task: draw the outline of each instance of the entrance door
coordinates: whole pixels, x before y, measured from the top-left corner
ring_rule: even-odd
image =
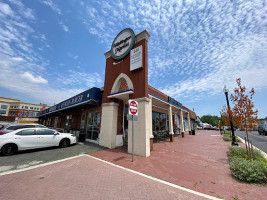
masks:
[[[81,119],[81,123],[80,128],[82,130],[84,130],[85,126],[85,121],[86,113],[84,113],[86,112],[82,113]]]
[[[100,120],[100,112],[92,112],[88,113],[87,123],[86,134],[86,139],[94,141],[98,141],[99,132]]]

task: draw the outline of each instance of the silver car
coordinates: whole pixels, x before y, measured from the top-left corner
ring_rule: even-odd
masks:
[[[258,129],[258,133],[261,135],[267,135],[267,124],[259,124]]]
[[[14,123],[15,124],[8,124],[0,126],[0,135],[7,134],[5,133],[11,132],[15,130],[21,129],[24,128],[46,128],[48,127],[39,124],[29,123],[22,124],[18,124]]]
[[[75,144],[77,140],[75,135],[68,133],[60,133],[55,130],[46,128],[23,128],[25,129],[20,129],[0,135],[0,150],[2,154],[7,156],[15,154],[17,151],[40,148],[55,146],[59,146],[63,148],[67,147],[72,144]]]

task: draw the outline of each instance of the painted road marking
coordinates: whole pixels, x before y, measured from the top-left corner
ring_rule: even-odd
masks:
[[[17,173],[19,172],[26,171],[28,170],[37,168],[50,165],[61,162],[76,158],[83,156],[85,155],[83,154],[80,155],[71,157],[55,161],[50,162],[37,165],[28,167],[26,168],[13,170],[4,172],[0,172],[0,176],[11,174]]]

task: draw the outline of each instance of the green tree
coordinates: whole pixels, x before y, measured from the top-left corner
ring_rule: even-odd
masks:
[[[207,123],[212,125],[213,126],[218,126],[220,121],[220,117],[216,116],[209,115],[205,115],[201,117],[201,121],[204,123]]]

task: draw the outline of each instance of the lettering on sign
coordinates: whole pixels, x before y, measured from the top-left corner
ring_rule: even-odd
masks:
[[[130,100],[129,101],[129,115],[136,115],[137,117],[138,113],[138,103],[136,101]]]
[[[182,107],[182,104],[174,99],[175,98],[172,98],[168,96],[168,102],[172,104],[176,105],[180,107]]]
[[[122,41],[115,43],[113,46],[115,56],[116,55],[120,55],[126,51],[124,50],[123,52],[122,50],[129,46],[132,38],[132,36],[128,36],[130,37],[125,37],[127,38],[120,40]]]
[[[126,28],[117,35],[112,44],[111,49],[111,55],[114,59],[118,60],[124,58],[129,53],[133,46],[135,42],[135,35],[132,29],[128,28]]]
[[[83,97],[83,95],[80,95],[78,96],[65,101],[60,104],[60,108],[69,107],[67,106],[73,105],[82,101]]]
[[[131,50],[130,55],[130,71],[133,71],[134,70],[142,67],[142,46],[143,45],[139,46]]]

